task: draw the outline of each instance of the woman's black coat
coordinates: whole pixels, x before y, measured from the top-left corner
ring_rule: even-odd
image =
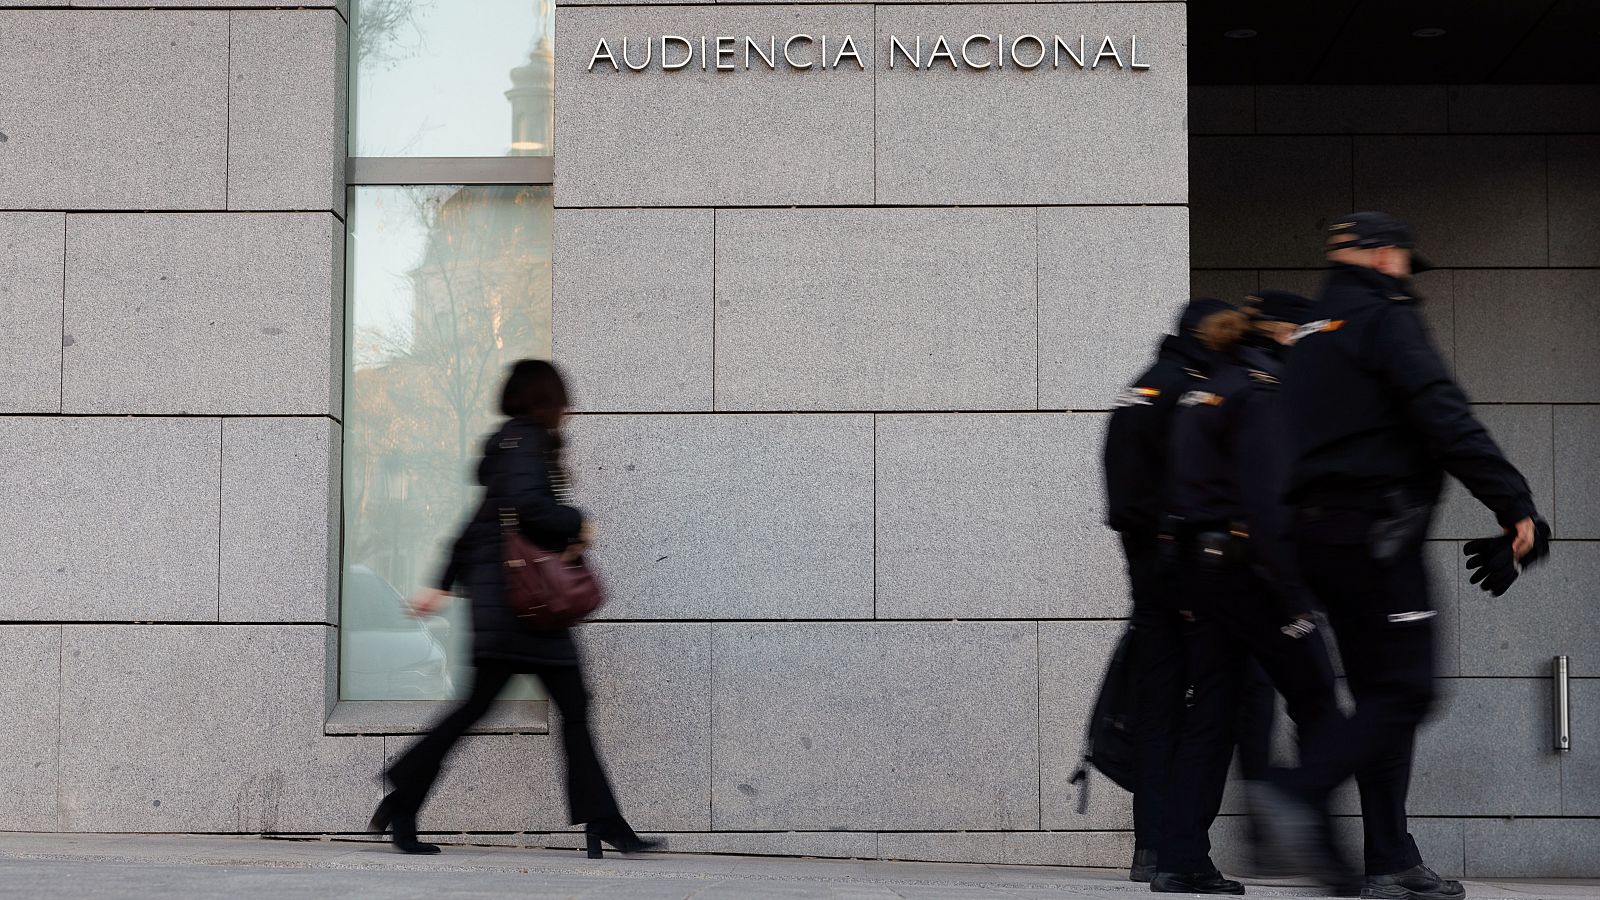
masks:
[[[459,582],[471,600],[474,638],[473,658],[537,665],[576,665],[577,653],[568,628],[538,633],[516,619],[503,599],[504,586],[500,516],[503,509],[515,509],[522,535],[545,550],[562,550],[579,539],[584,516],[577,508],[558,503],[552,485],[551,433],[541,425],[525,419],[510,419],[486,440],[476,479],[485,488],[483,501],[457,537],[436,587],[448,591]]]

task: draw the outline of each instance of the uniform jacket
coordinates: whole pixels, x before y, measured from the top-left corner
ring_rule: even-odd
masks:
[[[463,584],[472,606],[474,658],[538,664],[575,664],[578,656],[568,629],[537,633],[516,619],[503,599],[502,544],[500,510],[515,509],[522,535],[545,550],[562,550],[579,538],[584,516],[577,508],[557,502],[551,483],[550,435],[543,426],[525,419],[511,419],[487,439],[476,477],[485,495],[474,515],[461,528],[436,585],[447,592],[457,583]]]
[[[1179,397],[1193,385],[1205,380],[1212,356],[1191,337],[1168,336],[1162,342],[1155,363],[1118,397],[1108,427],[1103,453],[1109,526],[1130,540],[1155,541],[1166,507],[1166,479],[1170,424]]]
[[[1314,609],[1312,596],[1301,578],[1290,534],[1291,510],[1283,501],[1292,456],[1285,436],[1281,361],[1275,351],[1243,345],[1215,367],[1209,380],[1180,397],[1171,435],[1171,510],[1189,525],[1233,531],[1240,525],[1248,536],[1251,563],[1272,587],[1287,618]]]
[[[1456,477],[1507,526],[1536,513],[1527,481],[1507,460],[1474,415],[1431,340],[1408,282],[1362,267],[1335,264],[1330,271],[1315,309],[1318,320],[1302,327],[1284,378],[1294,459],[1289,484],[1289,500],[1302,505],[1370,504],[1372,498],[1399,487],[1417,503],[1436,503],[1445,471]]]

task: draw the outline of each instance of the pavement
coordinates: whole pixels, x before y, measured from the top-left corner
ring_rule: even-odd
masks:
[[[658,853],[625,858],[609,852],[604,860],[590,860],[577,850],[537,850],[502,847],[450,846],[437,856],[407,856],[374,842],[323,838],[300,840],[208,835],[108,835],[0,833],[0,897],[32,900],[142,898],[221,898],[307,900],[332,897],[395,900],[451,900],[498,897],[681,900],[891,900],[1013,900],[1122,900],[1150,895],[1146,887],[1125,881],[1125,873],[1100,869]],[[1600,900],[1600,881],[1468,881],[1468,897],[1477,900]],[[1296,898],[1319,896],[1302,885],[1250,885],[1250,897]]]

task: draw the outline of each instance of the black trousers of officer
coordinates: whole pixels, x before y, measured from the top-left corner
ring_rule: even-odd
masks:
[[[1300,750],[1324,740],[1342,717],[1337,706],[1331,662],[1321,637],[1290,638],[1278,630],[1283,618],[1270,589],[1246,564],[1212,566],[1186,562],[1182,568],[1181,604],[1186,605],[1193,620],[1186,629],[1186,648],[1195,695],[1184,726],[1175,767],[1174,825],[1158,862],[1162,871],[1201,872],[1212,869],[1208,831],[1219,809],[1239,725],[1242,696],[1249,692],[1258,706],[1264,698],[1270,711],[1271,695],[1248,685],[1251,660],[1259,664],[1274,687],[1285,697],[1287,714],[1296,724]],[[1245,775],[1260,778],[1266,767],[1261,725],[1257,724]]]
[[[1361,510],[1302,510],[1296,521],[1296,541],[1303,574],[1328,612],[1357,711],[1338,727],[1330,740],[1303,750],[1301,767],[1286,776],[1285,785],[1320,804],[1344,780],[1354,775],[1360,789],[1365,839],[1365,868],[1368,875],[1393,874],[1422,862],[1406,824],[1406,805],[1416,730],[1435,701],[1435,627],[1421,542],[1383,563],[1371,557],[1366,541],[1377,514]]]
[[[1172,808],[1171,795],[1172,767],[1184,714],[1185,692],[1188,684],[1181,622],[1170,604],[1171,582],[1168,564],[1162,560],[1156,540],[1124,537],[1123,543],[1133,595],[1132,644],[1134,675],[1134,795],[1135,849],[1155,851],[1159,858]]]

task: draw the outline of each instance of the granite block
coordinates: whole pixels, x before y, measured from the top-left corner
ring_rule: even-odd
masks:
[[[1436,658],[1437,674],[1442,677],[1454,677],[1462,674],[1462,620],[1465,608],[1464,591],[1482,592],[1470,584],[1460,541],[1428,541],[1425,546],[1424,557],[1428,567],[1431,601],[1438,614],[1434,621],[1437,646]]]
[[[870,832],[722,832],[676,833],[664,835],[669,851],[675,853],[697,853],[736,854],[746,856],[779,856],[857,859],[877,858],[877,834]]]
[[[0,10],[0,84],[7,85],[5,117],[0,124],[0,209],[221,209],[226,198],[228,13],[191,11],[176,14],[145,11]]]
[[[338,473],[339,461],[339,425],[328,418],[229,419],[222,421],[222,474],[220,620],[234,622],[272,621],[337,624],[339,525]]]
[[[1134,848],[1133,833],[1126,831],[1076,831],[1030,832],[1008,832],[1004,835],[1002,863],[1009,865],[1062,866],[1124,868],[1131,862]]]
[[[1569,678],[1568,706],[1571,716],[1569,723],[1570,750],[1561,756],[1562,776],[1562,814],[1572,816],[1600,816],[1600,717],[1594,714],[1600,707],[1600,679]],[[1550,747],[1556,745],[1552,733]]]
[[[1463,877],[1463,828],[1470,820],[1442,818],[1425,818],[1413,815],[1408,819],[1408,826],[1425,864],[1447,879]],[[1250,846],[1247,816],[1228,815],[1218,818],[1211,831],[1212,857],[1220,870],[1234,878],[1247,877],[1254,869],[1254,859]],[[1346,858],[1357,862],[1361,859],[1362,825],[1358,814],[1335,815],[1333,822],[1335,838],[1346,853]]]
[[[38,413],[61,411],[61,321],[63,305],[63,285],[65,217],[59,213],[0,213],[0,319],[6,326],[0,333],[0,413]]]
[[[1260,275],[1272,275],[1277,273],[1260,273],[1251,269],[1209,269],[1205,270],[1191,270],[1189,296],[1194,297],[1212,297],[1237,302],[1247,295],[1255,293],[1261,286]]]
[[[556,204],[571,207],[861,204],[873,202],[873,85],[872,7],[864,5],[833,6],[621,7],[574,7],[557,9],[556,82],[556,130],[561,136],[561,177],[556,187]],[[772,35],[801,33],[855,38],[862,68],[847,59],[841,67],[798,72],[775,59],[778,68],[769,71],[758,59],[749,69],[661,71],[659,59],[643,71],[590,63],[603,37],[620,60],[623,35]],[[795,59],[819,57],[796,46]],[[636,62],[643,53],[636,43],[629,50]]]
[[[1385,84],[1381,85],[1263,85],[1256,88],[1256,130],[1263,134],[1378,134],[1443,133],[1448,130],[1446,88],[1440,85]]]
[[[1097,789],[1090,792],[1088,813],[1077,813],[1079,788],[1068,783],[1083,754],[1085,730],[1111,653],[1127,625],[1119,621],[1059,622],[1039,622],[1039,666],[1040,764],[1042,828],[1053,830],[1087,830],[1132,829],[1131,797],[1102,776],[1094,774]]]
[[[205,419],[119,419],[18,417],[3,420],[0,435],[0,547],[7,547],[6,562],[0,569],[0,619],[60,621],[215,621],[217,614],[219,422]]]
[[[1600,444],[1600,406],[1559,406],[1554,408],[1554,502],[1547,514],[1557,537],[1564,539],[1600,539],[1600,454],[1595,453]]]
[[[462,738],[446,761],[429,800],[418,819],[420,832],[547,830],[561,828],[568,824],[559,741],[552,735],[473,735]],[[419,739],[379,738],[386,742],[387,764],[391,764]]]
[[[335,638],[332,629],[322,625],[161,626],[157,625],[64,626],[62,650],[61,831],[148,832],[360,832],[381,795],[378,777],[383,764],[383,737],[325,737],[321,732],[327,694],[324,666]]]
[[[1209,268],[1284,267],[1316,266],[1322,264],[1325,235],[1332,218],[1352,208],[1351,140],[1344,137],[1195,137],[1190,142],[1191,265]]]
[[[336,10],[242,10],[231,14],[228,113],[228,208],[236,210],[329,210],[343,216],[345,201],[344,179],[347,65],[346,54],[347,25]]]
[[[1549,199],[1550,265],[1600,267],[1600,136],[1553,136],[1548,138],[1549,170]]]
[[[1418,816],[1556,815],[1561,807],[1561,761],[1548,751],[1550,730],[1550,687],[1548,681],[1528,679],[1463,678],[1441,680],[1440,699],[1433,717],[1425,723],[1417,736],[1408,811]],[[1470,666],[1473,659],[1469,651],[1463,665]]]
[[[1455,272],[1457,367],[1462,384],[1474,401],[1486,402],[1600,403],[1600,367],[1594,364],[1594,347],[1600,343],[1600,318],[1594,317],[1585,298],[1600,296],[1600,269],[1582,270],[1480,270]]]
[[[557,210],[553,232],[554,307],[553,312],[553,358],[562,366],[576,395],[576,407],[587,411],[700,412],[712,410],[713,210]]]
[[[711,726],[714,700],[712,680],[712,625],[704,623],[599,623],[584,626],[578,631],[587,680],[592,694],[592,721],[598,747],[608,767],[615,791],[632,825],[643,831],[707,831],[711,830]],[[560,717],[558,709],[552,713],[553,735],[559,727]]]
[[[882,832],[877,835],[877,856],[882,859],[913,861],[1000,864],[1005,861],[1006,832],[914,832],[910,833]]]
[[[63,407],[70,414],[337,415],[341,407],[343,286],[339,271],[344,228],[328,213],[231,214],[89,214],[68,216]]]
[[[1256,103],[1256,87],[1252,85],[1190,85],[1187,108],[1188,134],[1195,135],[1249,134],[1255,133]]]
[[[895,68],[882,63],[876,73],[876,202],[911,205],[1184,203],[1188,198],[1186,112],[1188,89],[1184,10],[1177,5],[1132,3],[1073,4],[1066,19],[1092,24],[1096,34],[1086,37],[1085,63],[1093,63],[1096,43],[1111,34],[1125,68],[1106,57],[1099,66],[1080,69],[1063,52],[1057,69],[1052,36],[1068,30],[1061,8],[1026,3],[986,5],[881,5],[876,12],[877,47],[887,53],[889,36],[926,38],[926,68],[916,70],[901,55]],[[1022,68],[1013,56],[1004,67],[957,71],[931,59],[938,35],[1038,35],[1041,44],[1024,43],[1021,58],[1046,57],[1036,69]],[[976,45],[954,48],[957,60],[966,48],[978,66],[997,54]],[[1131,54],[1130,35],[1138,35],[1136,60]]]
[[[52,832],[58,830],[58,782],[60,706],[61,627],[41,625],[0,625],[0,651],[7,663],[7,677],[0,680],[0,795],[7,799],[0,807],[0,831],[29,831]]]
[[[1600,872],[1593,849],[1600,845],[1600,820],[1571,818],[1497,818],[1471,819],[1464,824],[1466,875],[1475,878],[1595,878]]]
[[[726,830],[795,829],[1005,830],[1038,827],[1038,677],[1035,623],[743,623],[714,625],[713,827]]]
[[[801,618],[870,617],[873,605],[873,424],[867,416],[594,416],[578,417],[571,426],[571,457],[579,503],[597,523],[598,539],[592,556],[609,589],[610,602],[601,617],[638,619]]]
[[[716,406],[720,410],[1033,409],[1037,402],[1037,231],[1034,211],[982,209],[832,209],[828,210],[730,210],[717,213],[716,284]]]
[[[1549,84],[1527,85],[1497,84],[1470,84],[1449,86],[1450,131],[1465,134],[1474,132],[1544,134],[1600,131],[1600,86],[1592,84]]]
[[[1548,257],[1544,138],[1508,136],[1363,136],[1355,138],[1355,209],[1380,209],[1409,221],[1417,230],[1419,247],[1435,265],[1449,267],[1544,266]]]
[[[212,8],[243,9],[284,7],[284,0],[70,0],[60,4],[83,8],[137,7],[142,9],[157,8]],[[334,8],[343,13],[347,13],[349,0],[296,0],[294,7],[315,8]]]
[[[1543,512],[1553,509],[1554,502],[1553,447],[1553,407],[1540,405],[1477,405],[1472,411],[1508,459],[1528,481],[1537,508]],[[1493,513],[1476,499],[1454,478],[1448,478],[1431,531],[1433,538],[1469,539],[1496,535],[1500,529]]]
[[[1098,458],[1106,421],[1105,415],[1032,413],[971,415],[886,415],[879,417],[877,440],[877,616],[884,618],[1033,618],[1110,617],[1124,614],[1129,599],[1122,558],[1114,533],[1105,528],[1100,468],[1082,461]]]
[[[1472,584],[1464,573],[1461,580],[1462,650],[1462,675],[1549,678],[1552,655],[1570,655],[1571,672],[1576,676],[1600,676],[1600,659],[1591,649],[1600,645],[1600,622],[1594,615],[1595,585],[1600,584],[1600,543],[1584,541],[1559,541],[1553,545],[1550,557],[1524,572],[1506,594],[1496,599]]]
[[[1038,384],[1040,409],[1109,409],[1116,395],[1150,364],[1150,338],[1171,328],[1188,293],[1188,213],[1182,208],[1123,208],[1060,208],[1039,210],[1038,317]]]

